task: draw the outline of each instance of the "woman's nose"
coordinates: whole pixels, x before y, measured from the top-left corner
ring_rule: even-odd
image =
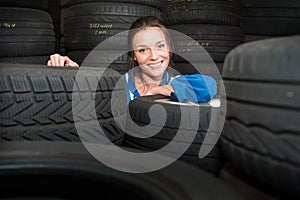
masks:
[[[156,60],[158,58],[157,53],[155,49],[151,49],[150,53],[150,57],[152,60]]]

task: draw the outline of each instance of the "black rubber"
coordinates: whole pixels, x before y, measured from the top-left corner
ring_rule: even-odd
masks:
[[[52,19],[49,13],[48,12],[36,9],[25,8],[11,7],[0,7],[1,11],[0,16],[1,16],[1,20],[11,20],[30,21],[45,22],[49,23],[53,23]]]
[[[1,38],[0,43],[0,48],[2,49],[0,53],[0,57],[13,57],[36,56],[41,56],[53,54],[55,49],[55,36],[53,24],[51,16],[46,12],[41,10],[25,8],[11,7],[0,7],[0,34]]]
[[[74,116],[76,113],[76,121],[84,130],[88,132],[99,124],[103,127],[103,132],[98,132],[98,134],[105,134],[112,142],[120,144],[124,138],[124,132],[115,124],[114,117],[121,118],[125,116],[125,109],[121,110],[113,111],[111,103],[111,97],[114,90],[121,100],[126,98],[124,85],[115,87],[120,78],[120,74],[116,72],[86,67],[80,70],[84,75],[75,80],[78,69],[74,68],[58,67],[48,67],[44,65],[18,65],[0,64],[0,69],[1,73],[0,78],[0,96],[1,100],[0,115],[0,140],[4,141],[29,140],[33,141],[38,140],[61,141],[80,141]],[[92,109],[91,102],[95,103],[95,110],[96,116],[92,118],[85,117],[91,112],[86,109]],[[98,89],[94,92],[90,86],[90,81],[98,79]],[[73,98],[81,98],[81,103],[72,106],[72,102]],[[101,78],[96,75],[102,71],[103,74]]]
[[[300,89],[299,66],[300,36],[292,36],[263,40],[244,44],[231,51],[226,58],[223,68],[223,75],[226,91],[227,99],[227,117],[222,136],[222,141],[226,155],[239,168],[259,181],[269,185],[278,191],[291,195],[300,196],[298,188],[300,172],[299,149],[300,140],[299,136],[300,130],[299,123],[300,97],[299,98]]]
[[[221,171],[219,177],[221,180],[230,185],[235,189],[235,191],[245,198],[245,200],[261,199],[268,200],[275,200],[292,199],[292,197],[287,195],[280,195],[277,191],[273,190],[270,186],[266,184],[262,184],[258,182],[250,176],[246,174],[242,171],[233,165],[232,163],[228,162]]]
[[[108,2],[113,3],[117,2],[118,3],[131,3],[144,5],[156,7],[156,8],[161,9],[165,3],[164,1],[158,0],[103,0],[100,2]],[[67,7],[71,5],[82,3],[97,2],[99,2],[99,0],[62,0],[61,3],[61,5]]]
[[[295,35],[300,33],[300,5],[299,1],[294,0],[290,1],[281,1],[277,0],[273,1],[268,0],[266,1],[261,1],[243,0],[242,2],[243,8],[240,26],[246,34],[277,36]]]
[[[122,74],[128,72],[129,68],[129,66],[127,58],[127,54],[121,55],[123,56],[118,56],[118,52],[114,51],[110,51],[108,50],[104,52],[103,50],[98,52],[96,51],[98,50],[94,50],[92,53],[89,51],[71,51],[67,54],[71,59],[75,61],[79,64],[83,64],[85,66],[95,67],[104,68],[109,68],[114,70]]]
[[[55,35],[56,43],[55,52],[58,53],[62,53],[60,52],[60,48],[61,30],[61,9],[60,0],[49,0],[49,5],[48,12],[51,16],[53,21]]]
[[[113,2],[95,2],[81,3],[83,2],[69,6],[62,10],[61,23],[65,40],[65,46],[67,50],[91,50],[99,44],[110,37],[115,35],[120,32],[128,30],[132,22],[141,17],[151,15],[161,18],[162,12],[158,9],[153,7],[140,4]],[[112,46],[120,45],[120,41],[116,41],[115,45]]]
[[[13,64],[32,64],[45,65],[49,59],[51,57],[47,56],[31,56],[27,57],[16,57],[0,58],[0,63]]]
[[[173,41],[174,45],[176,48],[174,51],[173,62],[187,62],[185,59],[177,54],[180,53],[186,55],[191,59],[188,62],[194,61],[197,62],[208,62],[206,54],[210,56],[214,62],[223,62],[226,56],[232,49],[240,44],[244,41],[244,35],[242,31],[239,27],[235,26],[231,26],[207,24],[197,24],[183,24],[167,26],[167,28],[172,30],[177,31],[190,37],[191,38],[189,41],[181,40]]]
[[[264,35],[251,35],[247,34],[249,35],[245,35],[245,42],[244,40],[245,44],[247,42],[251,42],[264,39],[269,39],[273,38],[272,36]]]
[[[49,3],[49,0],[25,0],[27,1],[21,0],[1,0],[0,5],[0,6],[15,7],[31,8],[44,10],[47,11]]]
[[[98,161],[89,154],[82,144],[68,143],[31,142],[13,143],[2,142],[0,145],[1,150],[0,157],[1,198],[6,199],[90,199],[98,198],[105,199],[121,199],[123,198],[137,200],[198,200],[198,198],[216,200],[242,200],[243,198],[235,193],[233,188],[214,177],[211,176],[194,167],[178,161],[169,166],[154,172],[144,173],[125,173],[108,167]],[[127,164],[126,158],[118,157],[112,157],[108,155],[102,159],[109,162],[113,160],[121,166]],[[116,154],[115,149],[111,148],[111,155]],[[125,150],[131,150],[127,147]]]
[[[168,3],[164,10],[164,17],[167,25],[175,24],[188,23],[213,24],[228,25],[232,25],[236,26],[239,24],[240,16],[239,17],[240,11],[240,6],[238,6],[238,1],[213,1],[208,0],[204,1],[175,1]]]
[[[141,126],[149,125],[153,131],[159,128],[159,132],[151,137],[144,138],[134,137],[129,134],[127,135],[125,144],[129,146],[144,150],[151,151],[157,150],[163,147],[173,140],[174,137],[180,129],[186,136],[182,137],[191,137],[191,132],[196,132],[196,135],[192,143],[185,153],[180,158],[180,159],[197,166],[204,170],[213,174],[217,175],[223,164],[223,156],[219,142],[214,146],[212,148],[211,152],[205,157],[201,159],[198,156],[199,151],[201,146],[207,133],[211,118],[211,107],[200,107],[200,111],[201,113],[199,122],[195,122],[195,119],[189,118],[193,116],[188,113],[194,112],[195,107],[191,106],[183,106],[183,108],[177,105],[155,101],[161,99],[166,99],[166,97],[159,95],[155,95],[153,96],[147,96],[136,98],[129,103],[129,112],[133,122]],[[150,124],[149,110],[154,104],[163,106],[167,114],[167,118],[165,123],[161,129],[159,124]],[[191,123],[199,123],[198,130],[194,130],[191,125],[188,129],[180,127],[181,123],[181,117],[185,115],[184,121]],[[140,135],[148,134],[139,130],[138,130],[128,122],[127,127],[127,133],[133,133]],[[177,140],[178,149],[180,145],[186,143],[186,138]],[[210,143],[205,145],[211,145]],[[177,154],[174,152],[170,152],[172,153]]]
[[[210,62],[212,63],[197,63],[197,65],[193,65],[190,63],[173,63],[175,64],[171,67],[180,73],[181,74],[198,74],[198,73],[214,77],[216,81],[221,79],[223,63],[216,63]]]

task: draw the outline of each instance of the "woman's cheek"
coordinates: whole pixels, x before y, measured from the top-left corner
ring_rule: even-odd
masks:
[[[141,65],[145,64],[147,59],[143,56],[141,55],[137,55],[136,54],[135,59],[139,65]]]

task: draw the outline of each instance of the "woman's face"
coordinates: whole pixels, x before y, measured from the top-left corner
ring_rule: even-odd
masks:
[[[132,44],[134,52],[134,58],[139,64],[141,68],[143,73],[150,78],[155,79],[162,78],[164,73],[167,68],[169,64],[170,59],[169,48],[164,34],[162,30],[158,27],[151,27],[138,31],[133,38]]]

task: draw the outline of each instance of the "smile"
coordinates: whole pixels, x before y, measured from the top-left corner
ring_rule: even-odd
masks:
[[[157,67],[162,66],[160,65],[164,62],[162,61],[161,61],[157,63],[148,64],[148,66],[153,67]]]

